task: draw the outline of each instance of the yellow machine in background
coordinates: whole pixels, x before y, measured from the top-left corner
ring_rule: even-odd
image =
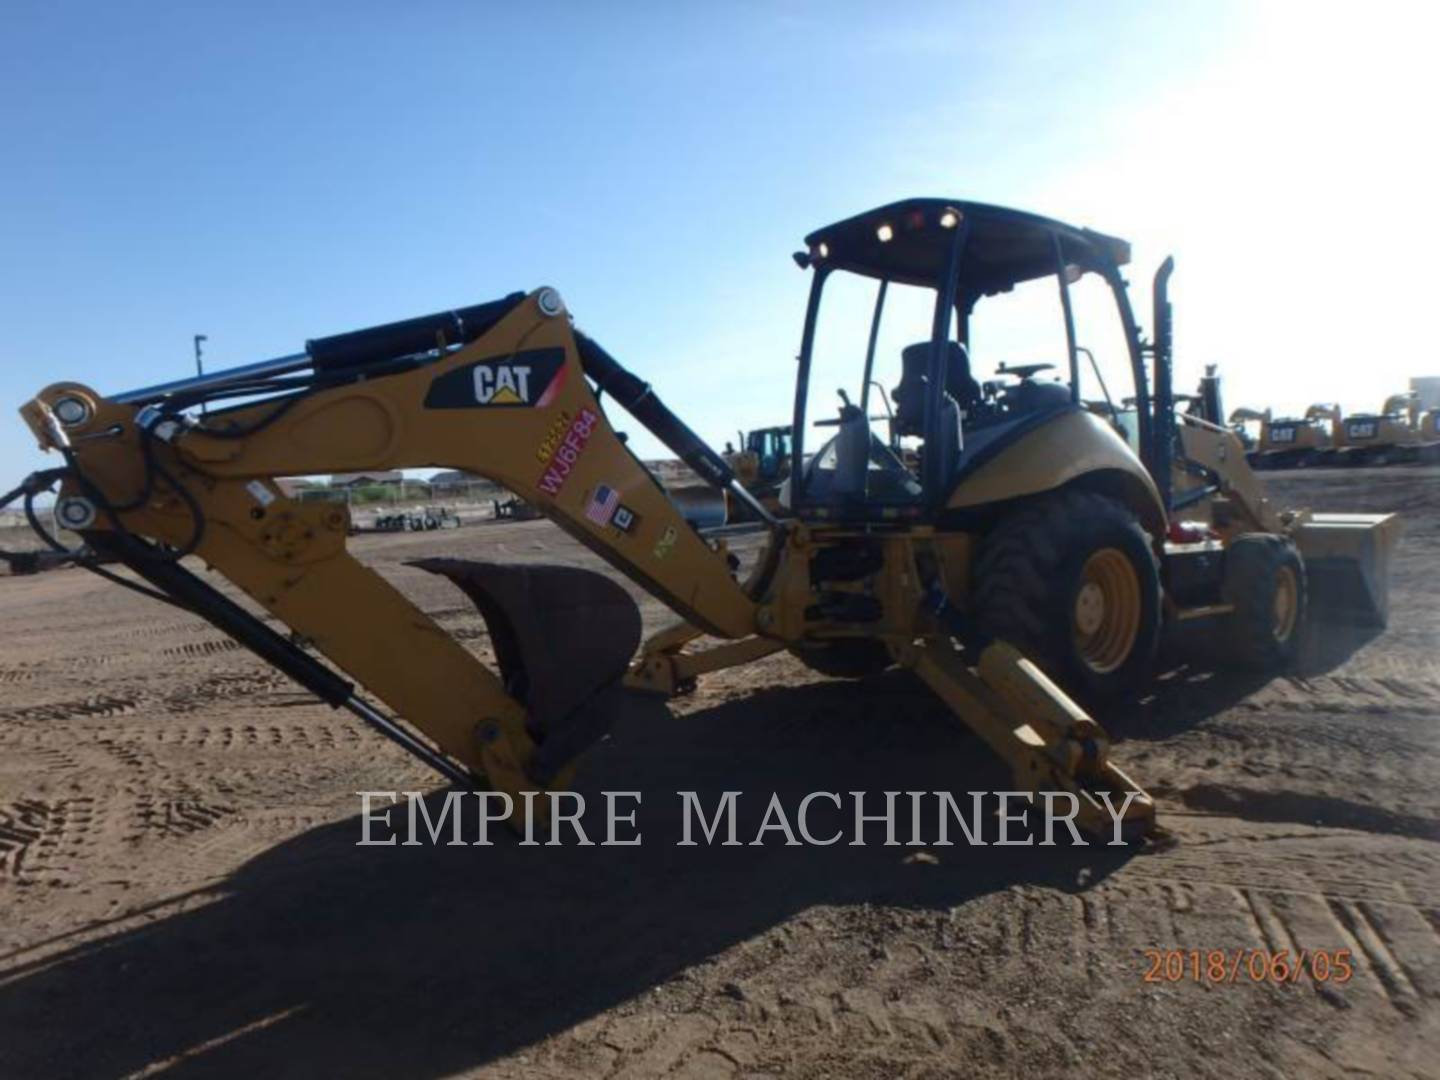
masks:
[[[1440,461],[1440,408],[1432,408],[1421,414],[1419,426],[1421,444],[1420,451],[1421,460],[1430,463]]]
[[[855,677],[898,664],[912,670],[1013,769],[1018,790],[1072,795],[1082,828],[1108,833],[1110,801],[1133,834],[1154,824],[1154,803],[1112,760],[1103,727],[1087,711],[1144,679],[1165,622],[1213,619],[1234,663],[1270,667],[1293,656],[1310,601],[1336,597],[1350,619],[1384,622],[1387,560],[1399,525],[1393,515],[1329,515],[1273,509],[1219,414],[1218,381],[1202,382],[1200,407],[1177,417],[1172,384],[1168,260],[1155,277],[1153,338],[1142,338],[1120,270],[1130,255],[1125,241],[1030,214],[958,200],[908,199],[815,231],[795,260],[813,273],[797,373],[788,479],[772,510],[637,377],[576,327],[554,289],[312,341],[298,355],[109,397],[77,382],[54,383],[23,408],[24,419],[64,464],[21,485],[27,500],[58,482],[57,520],[86,539],[81,564],[100,551],[128,565],[157,596],[205,617],[334,705],[345,707],[459,784],[491,784],[525,813],[524,793],[565,785],[577,755],[604,732],[620,694],[679,692],[705,673],[787,649],[819,672]],[[489,625],[500,671],[491,671],[381,577],[346,551],[347,510],[286,497],[275,477],[424,465],[459,468],[501,483],[678,613],[682,621],[639,645],[640,619],[630,594],[607,577],[578,569],[432,559],[420,565],[450,578],[474,600]],[[617,433],[609,413],[624,408],[702,477],[764,524],[769,543],[742,578],[724,542],[698,535]],[[1066,323],[1053,363],[995,367],[1008,378],[980,382],[972,369],[970,317],[991,296],[1046,281]],[[1068,289],[1091,274],[1113,295],[1135,391],[1131,405],[1099,416],[1080,400],[1080,354]],[[869,339],[852,341],[853,366],[834,415],[817,417],[810,396],[817,327],[827,314],[827,285],[843,278],[875,295]],[[191,572],[189,555],[214,568],[293,632],[287,638]],[[889,288],[917,288],[929,303],[916,326],[885,305]],[[895,377],[887,439],[870,430],[869,393]],[[390,716],[296,642],[303,640],[401,717]],[[895,323],[913,345],[878,356],[879,332]],[[1040,381],[1050,367],[1069,381]]]
[[[1309,407],[1303,417],[1273,418],[1270,408],[1260,412],[1246,408],[1237,408],[1228,419],[1232,428],[1258,422],[1259,430],[1254,446],[1247,450],[1247,460],[1256,469],[1279,469],[1302,468],[1321,463],[1335,443],[1335,427],[1340,417],[1339,406],[1316,404]]]
[[[679,483],[669,482],[666,490],[690,524],[697,528],[715,527],[722,524],[733,525],[757,520],[751,509],[752,503],[757,502],[773,514],[779,511],[779,492],[790,471],[792,437],[789,425],[739,432],[739,444],[727,443],[721,456],[741,487],[753,496],[753,500],[740,501],[729,490],[717,491],[714,486],[691,478]]]
[[[739,432],[738,449],[728,448],[724,456],[740,483],[763,505],[773,513],[779,511],[779,497],[782,486],[791,473],[793,431],[788,425]],[[747,505],[726,494],[726,523],[732,523],[751,519]]]
[[[1339,438],[1334,453],[1325,462],[1342,465],[1383,465],[1418,461],[1422,439],[1419,422],[1417,396],[1413,391],[1387,397],[1379,412],[1352,414],[1339,423]]]

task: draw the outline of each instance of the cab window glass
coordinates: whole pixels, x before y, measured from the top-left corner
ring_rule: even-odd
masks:
[[[1076,337],[1078,356],[1080,399],[1091,411],[1112,417],[1134,447],[1138,447],[1138,429],[1134,400],[1135,386],[1129,350],[1115,297],[1109,284],[1099,274],[1087,273],[1069,286]]]
[[[1068,345],[1057,280],[1053,275],[1019,284],[1011,291],[979,299],[972,310],[969,329],[969,352],[972,376],[982,382],[1001,377],[1000,368],[1036,364],[1051,364],[1054,368],[1037,376],[1044,381],[1068,381]]]

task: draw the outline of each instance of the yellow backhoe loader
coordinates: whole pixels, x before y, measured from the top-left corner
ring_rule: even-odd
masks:
[[[1270,409],[1259,412],[1246,408],[1237,408],[1230,416],[1231,427],[1259,422],[1259,431],[1254,446],[1247,450],[1247,461],[1256,469],[1281,469],[1304,468],[1321,463],[1334,443],[1333,428],[1339,417],[1338,406],[1316,404],[1309,407],[1303,417],[1274,418]]]
[[[779,512],[779,493],[790,473],[792,428],[788,425],[739,432],[738,449],[728,448],[724,456],[739,481],[756,499],[773,512]],[[725,506],[727,523],[736,523],[752,519],[747,505],[727,495]]]
[[[203,616],[335,706],[344,707],[457,783],[503,790],[523,817],[527,794],[565,784],[578,754],[604,731],[619,694],[681,692],[700,675],[787,649],[817,671],[853,678],[897,664],[914,672],[1013,769],[1018,790],[1070,793],[1086,830],[1109,835],[1108,799],[1133,835],[1152,828],[1155,804],[1112,759],[1104,729],[1083,707],[1127,690],[1146,674],[1163,621],[1215,619],[1238,664],[1282,664],[1294,651],[1311,592],[1331,585],[1351,617],[1383,622],[1395,516],[1276,512],[1246,464],[1239,439],[1220,425],[1218,384],[1201,385],[1209,405],[1177,416],[1171,375],[1169,259],[1155,276],[1153,338],[1142,339],[1120,271],[1130,255],[1125,241],[1027,213],[957,200],[912,198],[818,229],[795,260],[813,275],[798,360],[788,480],[779,514],[764,507],[650,387],[577,327],[553,288],[308,342],[304,352],[223,372],[111,395],[74,381],[52,384],[21,409],[26,422],[64,464],[21,485],[35,525],[34,496],[59,483],[54,519],[85,538],[84,551],[114,555],[146,584],[90,567]],[[611,578],[579,569],[427,559],[420,566],[454,580],[488,620],[500,672],[490,671],[384,579],[346,552],[346,508],[288,498],[275,477],[412,466],[454,467],[500,482],[677,612],[682,620],[640,644],[636,604]],[[764,524],[769,543],[742,581],[725,543],[698,535],[615,431],[611,416],[623,409]],[[1066,326],[1051,363],[1003,366],[1007,378],[981,385],[972,373],[971,313],[995,295],[1036,280],[1052,287]],[[1103,417],[1084,406],[1069,286],[1088,273],[1104,284],[1123,335],[1134,403]],[[813,416],[810,388],[826,301],[839,281],[870,292],[870,334],[849,340],[853,377],[833,416]],[[910,346],[877,356],[888,293],[906,286],[925,299]],[[218,571],[294,633],[286,637],[191,572],[191,556]],[[869,389],[894,373],[890,439],[872,434]],[[1069,381],[1039,381],[1045,368],[1059,368]],[[341,671],[389,708],[378,708]]]
[[[779,512],[778,493],[788,475],[791,464],[791,428],[787,425],[739,432],[739,445],[727,442],[721,457],[740,485],[754,496],[754,500],[741,502],[729,490],[717,491],[713,485],[688,475],[684,482],[666,484],[667,494],[694,528],[703,529],[742,524],[756,520],[750,509],[753,501],[757,501],[773,513]]]
[[[1418,412],[1418,398],[1414,391],[1388,396],[1378,413],[1352,414],[1339,423],[1340,438],[1333,454],[1326,463],[1356,466],[1379,466],[1417,461],[1420,455],[1422,438]]]
[[[1272,413],[1270,409],[1260,411],[1247,407],[1238,407],[1231,412],[1228,422],[1229,427],[1241,441],[1246,450],[1247,460],[1252,466],[1257,465],[1256,456],[1268,442],[1268,427]]]

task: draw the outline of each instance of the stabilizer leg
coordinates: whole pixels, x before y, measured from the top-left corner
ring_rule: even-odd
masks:
[[[1030,792],[1070,792],[1080,804],[1075,824],[1082,832],[1108,841],[1113,835],[1114,821],[1101,794],[1121,816],[1122,836],[1139,837],[1155,831],[1155,805],[1150,796],[1108,758],[1108,740],[1102,728],[1015,648],[1003,642],[991,642],[981,651],[974,672],[947,637],[904,649],[898,659],[917,673],[1013,770],[1017,789]]]
[[[753,636],[690,653],[681,652],[685,645],[702,636],[702,632],[687,623],[680,623],[658,633],[646,641],[644,650],[626,677],[625,684],[629,688],[671,697],[692,690],[699,675],[745,664],[783,650],[785,646],[781,641],[759,636]]]

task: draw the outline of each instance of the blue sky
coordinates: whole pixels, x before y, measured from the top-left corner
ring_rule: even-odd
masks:
[[[1019,205],[1134,240],[1137,286],[1173,250],[1182,386],[1208,361],[1222,364],[1230,402],[1297,408],[1324,398],[1371,409],[1410,375],[1440,372],[1429,319],[1437,245],[1433,109],[1440,96],[1426,7],[1251,4],[441,4],[89,4],[9,2],[0,45],[0,399],[5,416],[47,382],[72,377],[111,392],[187,373],[193,332],[209,334],[208,362],[227,366],[294,351],[311,337],[555,284],[583,326],[709,438],[786,419],[807,278],[787,258],[811,228],[908,194],[951,195]],[[18,419],[0,419],[0,471],[15,476],[44,462]]]

